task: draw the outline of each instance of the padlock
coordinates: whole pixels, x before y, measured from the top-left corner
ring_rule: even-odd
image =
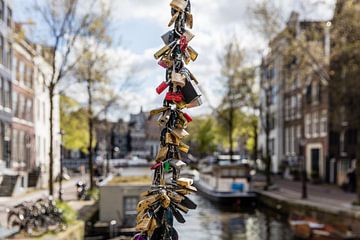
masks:
[[[147,232],[148,236],[152,236],[152,235],[156,228],[158,228],[158,226],[157,222],[156,217],[153,217],[150,224],[149,229]]]
[[[140,231],[143,232],[149,230],[152,218],[152,216],[151,218],[148,214],[137,224],[136,228],[135,226],[136,231]]]
[[[177,12],[173,14],[171,19],[170,20],[168,24],[168,28],[169,27],[174,24],[174,23],[179,16],[180,14],[180,12]]]
[[[187,121],[187,122],[191,123],[189,122],[192,122],[192,119],[189,114],[185,113],[183,113],[183,115]]]
[[[188,1],[186,0],[172,0],[170,4],[171,7],[180,12],[186,11],[185,10],[188,5]]]
[[[165,45],[168,45],[174,41],[178,38],[178,36],[174,30],[171,30],[161,36],[162,39]],[[187,33],[187,35],[189,35],[192,33]]]
[[[184,218],[180,212],[172,205],[170,207],[173,215],[178,222],[180,223],[184,223],[186,222]]]
[[[159,200],[159,196],[157,195],[153,195],[148,197],[147,197],[139,202],[137,206],[137,211],[140,212],[145,209],[146,209],[151,205],[158,201]]]
[[[142,219],[142,217],[143,219],[146,213],[147,215],[147,209],[145,209],[140,212],[138,214],[136,218],[136,222],[140,222]]]
[[[197,204],[195,204],[192,200],[185,196],[183,196],[183,198],[180,204],[188,208],[193,210],[197,208]]]
[[[188,153],[190,147],[184,143],[182,142],[180,142],[179,147],[178,149],[183,152],[186,153]]]
[[[184,101],[186,104],[190,104],[190,103],[198,98],[200,98],[201,94],[201,92],[199,88],[196,83],[192,80],[188,80],[185,85],[181,90],[182,93],[184,97]]]
[[[190,46],[188,46],[187,51],[189,52],[191,60],[194,61],[197,59],[198,55],[198,53]]]
[[[168,92],[165,97],[166,102],[167,101],[174,102],[181,102],[183,99],[184,98],[182,93],[180,92]]]
[[[178,128],[174,129],[172,129],[170,130],[172,134],[176,136],[177,138],[182,139],[185,137],[189,135],[189,134],[186,130]]]
[[[173,62],[172,60],[168,58],[169,57],[165,55],[159,60],[158,64],[162,67],[166,69],[171,67],[173,66]]]
[[[183,52],[183,56],[185,64],[188,65],[189,64],[191,60],[189,52],[186,50]]]
[[[166,158],[168,151],[168,147],[166,146],[161,146],[159,150],[155,159],[155,161],[159,163],[160,162],[166,159]]]
[[[186,48],[187,50],[188,45],[188,41],[185,35],[181,35],[183,36],[180,36],[179,45],[180,43],[180,48],[181,52],[185,52]]]
[[[174,205],[172,206],[174,206],[181,211],[185,213],[188,213],[189,209],[182,205],[178,203],[172,202],[170,203]]]
[[[186,80],[184,76],[182,74],[178,73],[174,70],[172,72],[172,80],[173,84],[174,84],[180,87],[184,87],[186,82]]]
[[[150,111],[150,116],[152,117],[159,114],[164,112],[166,111],[171,107],[160,107],[162,108],[155,109]]]
[[[177,203],[179,203],[183,201],[185,197],[186,196],[183,196],[175,192],[169,191],[168,190],[168,194],[167,192],[168,196],[172,199],[171,200]]]
[[[187,12],[186,13],[186,24],[191,30],[193,27],[193,15],[191,13]]]
[[[183,188],[181,189],[177,189],[176,192],[180,194],[185,196],[186,195],[192,194],[194,192],[188,189]]]
[[[163,190],[161,194],[161,202],[162,200],[161,204],[164,208],[168,208],[170,206],[171,200],[167,195],[165,190]]]
[[[193,183],[193,179],[187,178],[181,178],[177,179],[176,183],[180,186],[184,187],[188,187],[192,185]]]
[[[158,120],[158,124],[163,127],[165,127],[168,122],[170,118],[171,112],[172,111],[168,110],[164,112],[163,112],[162,116],[161,114]]]
[[[157,60],[158,59],[161,57],[166,54],[166,55],[170,55],[171,51],[174,46],[176,46],[176,41],[174,41],[168,45],[166,45],[159,50],[154,54],[154,58]]]
[[[203,104],[201,103],[203,103],[201,98],[200,97],[196,99],[191,102],[192,103],[186,104],[187,109],[188,108],[192,108],[197,107],[201,105]]]
[[[168,84],[167,83],[163,81],[156,89],[156,92],[160,95],[168,86]]]
[[[196,36],[188,30],[187,29],[183,35],[184,36],[185,36],[188,43]]]
[[[171,158],[170,163],[173,168],[175,168],[179,170],[186,166],[186,162],[185,164],[183,161],[176,159],[172,159]]]
[[[179,146],[180,142],[180,139],[176,137],[170,133],[166,133],[166,135],[165,140],[166,144],[170,144],[172,145]]]

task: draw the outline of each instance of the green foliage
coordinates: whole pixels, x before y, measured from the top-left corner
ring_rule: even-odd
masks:
[[[88,151],[89,136],[88,127],[88,117],[87,110],[81,107],[79,103],[75,101],[75,100],[61,94],[60,101],[60,113],[61,117],[60,122],[60,127],[64,130],[65,134],[63,138],[64,148],[72,150],[80,150],[85,153],[89,152]],[[94,139],[93,145],[94,147],[96,143]]]
[[[99,198],[100,192],[98,188],[92,188],[94,189],[90,189],[87,193],[87,196],[89,196],[89,198],[96,201],[100,199]]]
[[[75,222],[77,218],[77,212],[72,209],[69,204],[63,201],[58,201],[60,200],[56,201],[56,207],[60,209],[62,211],[66,224],[71,224]]]
[[[196,118],[189,129],[190,132],[192,136],[192,140],[195,144],[197,149],[196,149],[201,156],[205,156],[207,154],[212,154],[216,149],[216,134],[215,127],[216,124],[212,118],[208,117],[202,117],[200,118]]]

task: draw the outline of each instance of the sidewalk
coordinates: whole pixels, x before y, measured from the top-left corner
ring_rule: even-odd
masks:
[[[273,190],[265,191],[261,189],[255,191],[258,195],[259,202],[281,213],[288,215],[294,213],[310,216],[322,222],[330,224],[344,224],[344,226],[349,226],[358,234],[360,234],[360,207],[351,205],[356,198],[356,194],[348,193],[343,191],[338,187],[333,185],[325,184],[313,185],[315,184],[308,183],[307,187],[308,191],[308,199],[301,199],[302,191],[302,186],[301,182],[296,182],[289,180],[285,180],[275,176],[271,179],[277,187]]]
[[[43,189],[39,190],[35,190],[28,193],[25,193],[21,195],[12,197],[0,197],[0,226],[7,226],[6,219],[7,217],[6,208],[9,208],[25,201],[30,201],[38,199],[44,197],[48,197],[48,189]],[[84,181],[88,179],[87,175],[83,176],[77,176],[72,178],[68,181],[63,181],[63,199],[66,201],[72,201],[76,200],[76,190],[75,185],[79,180]],[[54,187],[54,196],[56,200],[58,197],[58,192],[59,184],[55,182]],[[79,209],[74,209],[77,210]]]

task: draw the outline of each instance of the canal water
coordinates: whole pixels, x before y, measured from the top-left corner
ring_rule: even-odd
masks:
[[[290,230],[285,218],[284,218],[275,212],[260,208],[255,208],[245,211],[237,209],[226,208],[216,205],[199,195],[194,195],[190,197],[198,204],[198,209],[189,211],[189,213],[184,215],[187,222],[184,224],[175,223],[175,227],[179,234],[179,239],[194,240],[292,240],[293,238]]]

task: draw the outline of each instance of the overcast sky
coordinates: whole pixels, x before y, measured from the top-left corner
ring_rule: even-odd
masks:
[[[156,86],[164,79],[165,72],[163,68],[159,67],[153,57],[154,53],[163,46],[160,36],[169,30],[167,24],[170,18],[170,0],[108,0],[113,4],[114,14],[114,23],[115,27],[113,37],[116,42],[121,41],[121,45],[114,47],[111,51],[114,56],[121,56],[123,60],[123,67],[136,68],[136,74],[131,81],[137,86],[127,90],[120,95],[133,100],[125,114],[139,112],[141,105],[146,111],[162,105],[163,96],[158,96],[155,91]],[[188,67],[198,79],[209,98],[212,106],[216,106],[221,99],[221,83],[218,57],[221,53],[224,45],[232,35],[236,35],[242,45],[252,57],[255,62],[254,56],[260,57],[258,50],[264,47],[265,43],[252,31],[248,18],[249,7],[257,0],[192,0],[192,9],[194,17],[194,27],[191,31],[196,35],[190,45],[199,52],[198,60],[191,63]],[[331,9],[335,0],[324,0],[330,7],[321,6],[316,9],[307,9],[305,17],[317,20],[329,20],[332,16]],[[28,15],[31,1],[25,0],[13,0],[14,20],[21,21],[31,18],[36,19],[36,17]],[[302,6],[315,0],[272,0],[283,9],[283,16],[286,20],[291,10],[302,11]],[[205,101],[204,106],[188,111],[193,114],[209,113],[208,102]]]

